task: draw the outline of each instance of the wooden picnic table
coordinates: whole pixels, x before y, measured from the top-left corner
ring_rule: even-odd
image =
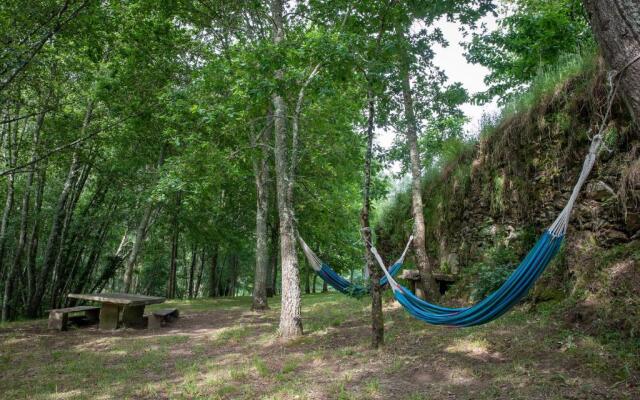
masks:
[[[83,300],[102,303],[99,316],[99,329],[110,330],[117,329],[121,324],[125,327],[144,328],[144,310],[147,305],[163,303],[166,298],[160,297],[139,295],[135,294],[117,293],[72,294],[67,297]],[[122,317],[120,320],[120,313],[122,310]]]

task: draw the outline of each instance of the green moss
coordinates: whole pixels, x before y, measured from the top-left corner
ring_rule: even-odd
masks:
[[[504,193],[505,179],[503,175],[496,175],[493,179],[492,205],[492,211],[496,212],[500,212],[504,210]]]
[[[613,247],[603,252],[599,258],[599,262],[600,266],[606,266],[614,263],[619,260],[630,259],[636,261],[640,261],[640,241],[635,240],[625,244],[621,244]]]

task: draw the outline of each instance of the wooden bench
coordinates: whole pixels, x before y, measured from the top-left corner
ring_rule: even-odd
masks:
[[[175,319],[179,317],[179,310],[175,308],[170,309],[164,309],[158,310],[153,312],[147,316],[148,324],[148,329],[157,329],[161,327],[164,322],[170,322]]]
[[[84,313],[84,317],[91,322],[97,322],[99,318],[100,307],[90,306],[78,306],[74,307],[70,307],[66,308],[49,310],[48,328],[63,331],[67,330],[67,326],[69,318],[69,314],[74,313]]]

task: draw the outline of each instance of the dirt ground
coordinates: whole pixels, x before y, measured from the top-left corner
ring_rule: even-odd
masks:
[[[46,320],[14,323],[0,328],[0,399],[374,399],[640,399],[636,343],[622,345],[573,331],[554,318],[552,309],[516,310],[497,322],[478,328],[458,329],[428,326],[412,319],[393,302],[385,306],[386,346],[380,350],[369,349],[369,308],[366,302],[330,294],[305,296],[303,306],[304,337],[284,343],[277,337],[278,311],[276,307],[263,314],[248,311],[250,301],[246,298],[173,302],[181,311],[181,319],[158,331],[136,330],[100,331],[93,327],[75,328],[65,332],[46,331]]]

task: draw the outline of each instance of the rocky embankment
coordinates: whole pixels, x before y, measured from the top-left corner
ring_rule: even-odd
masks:
[[[600,63],[560,84],[537,100],[534,106],[506,117],[480,139],[474,147],[464,152],[425,182],[424,196],[431,256],[439,272],[454,273],[460,278],[446,297],[471,302],[479,264],[492,262],[497,252],[513,254],[518,258],[525,254],[540,233],[550,225],[564,206],[576,181],[592,136],[600,122],[606,106],[607,89],[604,69]],[[602,152],[574,210],[564,249],[538,283],[529,300],[536,302],[554,299],[563,301],[566,321],[578,323],[589,329],[614,328],[631,335],[640,331],[640,272],[640,134],[621,100],[616,100],[606,131],[606,149]],[[412,227],[407,223],[399,227],[386,223],[383,216],[378,233],[381,247],[389,253],[396,252],[401,245],[396,238],[405,236]]]

